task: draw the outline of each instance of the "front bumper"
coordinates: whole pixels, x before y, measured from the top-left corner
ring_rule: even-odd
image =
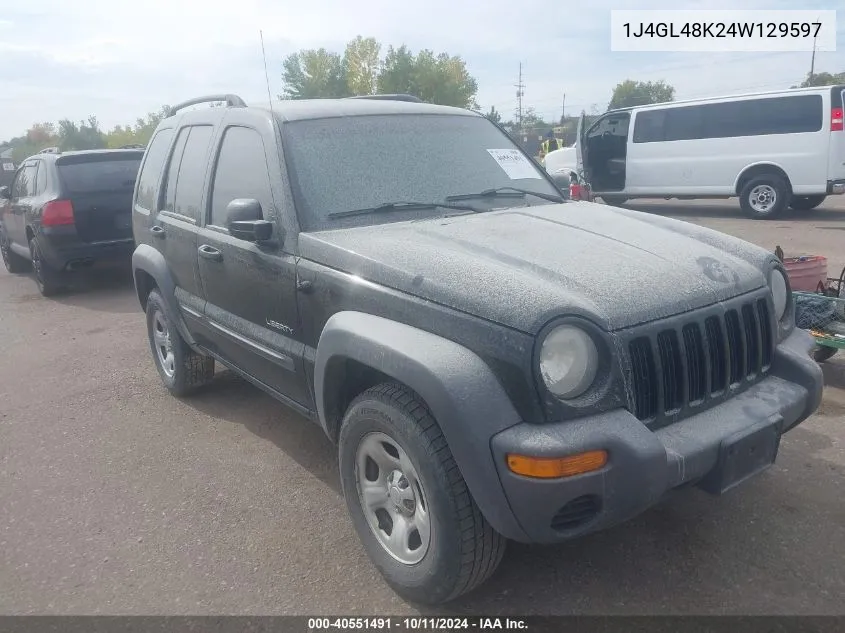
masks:
[[[612,526],[633,517],[657,502],[670,490],[686,485],[706,482],[716,473],[722,442],[751,429],[775,428],[778,436],[793,428],[815,411],[821,401],[823,382],[820,367],[808,356],[814,342],[807,332],[796,330],[777,347],[770,374],[759,383],[714,407],[671,425],[652,431],[625,409],[620,409],[576,420],[542,425],[520,424],[495,435],[491,441],[492,452],[508,502],[516,519],[531,542],[546,543],[561,541]],[[609,454],[608,464],[601,470],[565,479],[541,480],[515,475],[506,466],[506,454],[511,453],[552,457],[581,453],[593,450],[606,450]]]

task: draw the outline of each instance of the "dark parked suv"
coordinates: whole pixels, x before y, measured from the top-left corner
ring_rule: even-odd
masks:
[[[436,603],[454,598],[490,577],[501,559],[507,539],[550,544],[618,524],[650,507],[671,490],[691,484],[721,494],[774,462],[781,436],[816,410],[822,394],[821,370],[809,356],[813,339],[794,327],[792,300],[783,268],[774,255],[730,236],[674,220],[586,202],[563,202],[552,180],[493,123],[469,111],[399,99],[341,99],[274,103],[274,111],[249,107],[230,94],[186,102],[226,101],[227,107],[186,111],[180,106],[161,122],[145,154],[134,197],[134,276],[155,364],[165,385],[179,397],[212,380],[216,359],[321,426],[338,447],[340,477],[351,519],[368,554],[395,591],[413,600]]]
[[[102,260],[129,259],[134,248],[131,223],[131,206],[135,180],[144,151],[140,149],[125,150],[94,150],[69,152],[45,151],[23,161],[17,171],[10,187],[0,187],[0,249],[6,269],[16,274],[32,269],[40,292],[48,297],[64,287],[67,271]]]

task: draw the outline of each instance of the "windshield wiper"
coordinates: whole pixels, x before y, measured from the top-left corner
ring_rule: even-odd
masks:
[[[439,208],[443,208],[467,211],[477,213],[481,210],[468,204],[457,204],[430,202],[399,201],[382,204],[372,207],[330,213],[327,217],[332,219],[385,212],[404,210],[422,210]]]
[[[553,202],[565,202],[564,198],[555,194],[549,194],[518,188],[507,186],[497,188],[487,189],[477,193],[461,194],[447,196],[445,199],[450,201],[457,200],[462,200],[480,197],[524,197],[526,194],[531,195]]]

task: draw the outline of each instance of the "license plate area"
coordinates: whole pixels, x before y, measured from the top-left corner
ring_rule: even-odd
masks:
[[[749,429],[744,430],[724,439],[720,445],[718,458],[715,467],[701,482],[700,487],[713,494],[723,494],[766,469],[773,464],[777,456],[781,435],[779,422],[766,421]]]

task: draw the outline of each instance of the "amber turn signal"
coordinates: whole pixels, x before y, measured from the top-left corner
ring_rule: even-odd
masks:
[[[564,457],[554,458],[535,457],[513,454],[507,454],[507,463],[510,470],[516,474],[528,477],[548,479],[568,477],[598,470],[606,465],[608,458],[608,453],[604,450],[597,450]]]

